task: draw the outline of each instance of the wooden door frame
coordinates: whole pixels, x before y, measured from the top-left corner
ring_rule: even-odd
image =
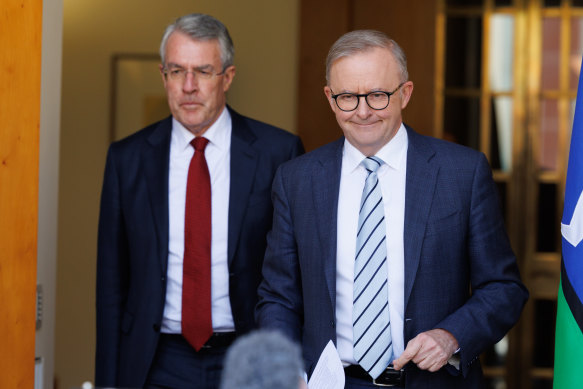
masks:
[[[34,387],[36,271],[37,248],[40,97],[42,14],[42,0],[3,0],[0,16],[0,47],[6,48],[0,56],[0,115],[2,122],[0,129],[0,293],[2,300],[0,307],[0,342],[2,349],[0,356],[0,387],[29,389]]]

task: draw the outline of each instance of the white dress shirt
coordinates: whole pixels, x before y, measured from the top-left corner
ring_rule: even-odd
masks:
[[[404,351],[403,327],[404,307],[404,221],[406,172],[406,161],[408,142],[406,131],[402,123],[396,134],[376,155],[385,162],[377,172],[383,198],[387,243],[387,267],[389,298],[389,310],[394,357],[397,358]],[[337,348],[343,364],[357,364],[353,354],[353,329],[352,320],[354,267],[356,247],[356,235],[361,197],[367,173],[361,163],[365,156],[346,140],[344,144],[338,207],[337,248],[336,297]]]
[[[229,297],[228,261],[227,257],[229,193],[230,183],[230,152],[232,128],[230,115],[226,107],[217,120],[203,135],[209,142],[204,151],[209,170],[211,185],[211,237],[211,301],[212,323],[214,332],[234,331],[234,324]],[[162,333],[181,333],[182,295],[182,278],[184,243],[185,204],[188,169],[195,149],[189,144],[195,136],[173,118],[170,151],[169,184],[169,247],[166,296],[162,326]]]

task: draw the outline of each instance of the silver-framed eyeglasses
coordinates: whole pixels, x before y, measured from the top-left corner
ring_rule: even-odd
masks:
[[[331,96],[335,101],[339,109],[343,111],[348,112],[356,110],[359,104],[361,96],[363,97],[370,108],[376,110],[382,110],[388,107],[390,99],[390,96],[397,92],[406,82],[402,82],[396,89],[391,92],[381,91],[375,91],[364,94],[345,93],[333,94]]]
[[[163,72],[166,78],[172,81],[179,82],[184,82],[186,79],[188,73],[192,73],[195,79],[209,80],[217,76],[220,76],[224,74],[224,69],[219,73],[215,73],[212,68],[207,66],[194,68],[191,70],[178,66],[172,66],[163,68]]]

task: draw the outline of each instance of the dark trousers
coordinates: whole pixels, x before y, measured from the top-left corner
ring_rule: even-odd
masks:
[[[380,388],[379,386],[375,386],[370,382],[356,378],[346,376],[345,379],[345,389],[357,389]]]
[[[226,353],[227,347],[204,348],[197,352],[181,335],[175,335],[161,334],[153,364],[148,375],[144,389],[215,389],[219,387],[224,358]]]

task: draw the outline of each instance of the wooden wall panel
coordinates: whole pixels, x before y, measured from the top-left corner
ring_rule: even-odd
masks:
[[[325,97],[323,89],[326,84],[325,77],[325,60],[329,49],[336,39],[349,30],[351,22],[351,2],[343,0],[301,0],[300,7],[300,37],[298,107],[298,133],[308,151],[340,137],[342,133]]]
[[[434,135],[434,128],[433,130],[435,86],[434,80],[435,70],[435,39],[436,1],[422,0],[395,1],[377,0],[356,0],[354,10],[353,29],[376,29],[384,32],[397,42],[403,49],[407,57],[409,75],[409,79],[413,81],[414,87],[412,98],[403,113],[403,121],[411,126],[418,132],[428,135]]]
[[[0,388],[29,389],[34,386],[34,365],[35,309],[37,236],[38,173],[40,102],[42,0],[2,0],[0,14],[0,123],[0,226]]]

